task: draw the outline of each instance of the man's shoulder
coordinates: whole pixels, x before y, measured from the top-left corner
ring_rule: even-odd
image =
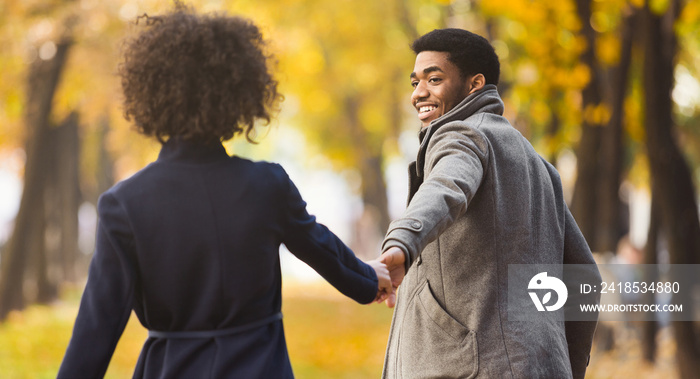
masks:
[[[455,132],[461,132],[464,134],[468,134],[476,132],[483,134],[504,133],[508,134],[515,133],[519,133],[510,123],[505,117],[496,114],[481,112],[472,115],[463,120],[456,120],[448,122],[438,128],[433,134],[433,136],[444,133]]]
[[[517,131],[505,117],[497,114],[482,112],[473,115],[463,121],[463,122],[469,126],[483,131],[486,130],[491,130],[497,132],[511,133]]]

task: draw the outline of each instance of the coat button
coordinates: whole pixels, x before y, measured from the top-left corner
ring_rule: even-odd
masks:
[[[420,229],[421,227],[421,223],[419,221],[415,221],[411,223],[411,226],[415,229]]]

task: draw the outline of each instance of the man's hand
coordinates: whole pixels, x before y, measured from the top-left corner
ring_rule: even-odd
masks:
[[[399,247],[391,247],[380,256],[379,261],[383,263],[387,266],[391,280],[391,289],[386,299],[387,305],[388,307],[393,308],[396,303],[396,291],[402,282],[405,275],[405,254]]]
[[[374,301],[380,303],[387,299],[392,291],[392,283],[388,269],[386,265],[378,260],[373,260],[365,262],[369,265],[374,269],[378,279],[378,291]]]

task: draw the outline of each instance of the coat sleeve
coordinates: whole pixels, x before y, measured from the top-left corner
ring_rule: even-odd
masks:
[[[589,359],[594,333],[597,325],[597,321],[565,321],[565,331],[569,353],[569,357],[574,378],[584,378]],[[594,259],[586,241],[568,208],[565,205],[565,225],[564,248],[564,264],[582,264],[589,265],[592,272],[588,273],[588,277],[595,281],[600,282],[601,278]]]
[[[70,342],[58,373],[57,378],[92,378],[104,376],[115,348],[131,313],[134,288],[134,266],[129,262],[128,251],[132,245],[132,234],[123,208],[113,196],[106,192],[98,203],[99,220],[96,243],[96,249],[90,265],[87,284],[82,299]]]
[[[382,252],[394,246],[401,248],[406,255],[405,266],[407,271],[428,243],[432,242],[466,212],[468,205],[480,186],[489,157],[488,143],[483,134],[463,121],[458,121],[443,125],[432,136],[426,151],[426,168],[427,176],[411,200],[403,216],[391,223],[382,245]]]
[[[362,304],[370,303],[375,299],[378,289],[378,282],[376,274],[372,268],[357,258],[353,252],[333,233],[325,226],[317,222],[315,217],[308,214],[305,203],[296,187],[281,167],[278,167],[286,189],[284,197],[283,228],[283,242],[286,246],[295,256],[309,265],[326,280],[343,294]]]

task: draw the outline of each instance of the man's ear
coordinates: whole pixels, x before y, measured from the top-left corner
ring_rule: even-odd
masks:
[[[468,84],[470,89],[469,94],[473,93],[481,89],[485,86],[486,82],[485,76],[483,74],[479,73],[474,75],[469,78],[469,82]]]

